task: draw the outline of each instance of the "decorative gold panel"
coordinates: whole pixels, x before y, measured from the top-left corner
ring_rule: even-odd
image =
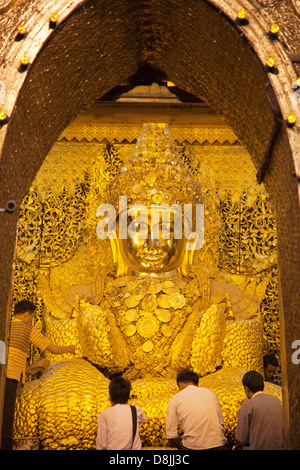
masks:
[[[125,143],[134,143],[137,139],[141,131],[141,125],[138,126],[134,125],[130,126],[121,124],[105,126],[87,126],[74,123],[64,130],[59,139],[62,140],[72,141],[74,139],[79,142],[85,140],[89,142],[95,140],[100,143],[104,142]],[[227,127],[217,127],[209,128],[195,127],[191,126],[186,128],[173,126],[171,124],[170,128],[174,139],[179,144],[187,143],[191,145],[195,143],[202,144],[206,142],[210,144],[216,143],[223,144],[226,142],[233,144],[239,141],[233,131]]]

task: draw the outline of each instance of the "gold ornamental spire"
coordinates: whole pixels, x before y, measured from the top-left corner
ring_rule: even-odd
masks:
[[[201,192],[199,182],[193,175],[188,167],[181,161],[177,152],[175,142],[166,123],[145,123],[138,139],[133,153],[130,159],[120,169],[119,173],[108,183],[106,198],[107,203],[113,204],[118,213],[119,196],[126,196],[128,204],[132,204],[139,203],[148,206],[152,204],[181,204],[201,203]]]

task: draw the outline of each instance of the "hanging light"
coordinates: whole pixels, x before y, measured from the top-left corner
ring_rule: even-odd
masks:
[[[237,13],[236,23],[240,25],[248,25],[249,23],[246,17],[247,15],[247,13],[245,9],[240,9]]]
[[[19,41],[18,42],[24,39],[27,35],[27,33],[26,28],[24,24],[19,24],[17,28],[17,34],[15,38],[15,41]]]
[[[278,33],[280,29],[279,25],[275,23],[273,24],[272,24],[270,28],[270,32],[275,35],[278,34]]]
[[[0,111],[0,127],[6,124],[7,124],[8,120],[8,118],[5,112],[4,111]]]
[[[276,62],[275,58],[271,57],[269,57],[267,61],[267,66],[271,68],[273,68],[274,67]]]
[[[245,19],[246,17],[246,10],[244,9],[240,9],[237,14],[237,17],[240,19]]]
[[[52,23],[56,23],[58,21],[59,15],[59,14],[55,12],[56,13],[51,14],[50,19],[50,20]]]
[[[296,122],[297,119],[295,114],[290,114],[289,116],[288,114],[287,121],[288,125],[293,126]]]
[[[270,27],[268,34],[269,39],[272,41],[277,40],[278,38],[278,34],[280,30],[280,28],[278,24],[277,23],[273,23]]]
[[[27,70],[30,64],[30,60],[28,56],[27,55],[23,55],[20,59],[20,66],[18,70],[18,71],[22,73],[23,72]]]
[[[54,29],[56,26],[59,18],[59,14],[56,12],[55,12],[51,14],[49,21],[49,27],[52,29]]]
[[[22,24],[20,24],[17,28],[17,30],[20,35],[24,35],[26,32],[26,27]]]
[[[26,55],[25,55],[21,57],[21,63],[23,66],[27,66],[29,63],[29,57]]]

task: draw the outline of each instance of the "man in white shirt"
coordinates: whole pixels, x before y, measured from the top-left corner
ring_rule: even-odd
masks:
[[[179,449],[196,450],[225,450],[227,441],[225,434],[225,426],[221,408],[219,401],[215,393],[208,389],[198,386],[199,377],[196,373],[189,370],[181,371],[177,376],[177,383],[180,391],[168,402],[165,432],[165,436],[170,440],[173,445]],[[180,423],[183,433],[183,437],[182,444],[178,432],[178,423]]]
[[[134,418],[136,422],[136,431],[133,437],[133,419],[130,406],[127,403],[130,397],[131,385],[129,381],[121,377],[114,377],[109,384],[109,391],[112,407],[106,409],[99,413],[98,420],[96,442],[96,450],[141,450],[141,441],[139,433],[139,426],[146,418],[141,408],[137,405],[135,406],[136,410],[136,415]]]
[[[242,382],[248,399],[242,404],[238,414],[237,425],[235,435],[237,441],[242,446],[244,450],[282,450],[283,442],[283,427],[282,406],[280,401],[277,397],[264,393],[264,379],[262,375],[256,371],[249,371],[242,377]]]

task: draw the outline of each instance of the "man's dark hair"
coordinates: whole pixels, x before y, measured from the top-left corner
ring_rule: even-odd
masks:
[[[280,366],[279,365],[279,363],[275,355],[273,354],[268,354],[263,357],[263,363],[264,369],[266,368],[268,364],[270,364],[276,367]]]
[[[122,377],[115,377],[110,381],[109,388],[109,392],[112,402],[115,403],[125,404],[128,402],[130,395],[131,389],[131,385],[130,381],[125,379]]]
[[[196,385],[198,385],[199,379],[198,375],[194,371],[187,369],[179,372],[177,376],[177,384],[179,384],[179,382],[186,383],[192,382],[193,383]]]
[[[247,372],[243,375],[242,381],[243,385],[248,387],[252,393],[255,393],[259,391],[263,391],[264,389],[264,379],[262,375],[256,371],[252,370]]]
[[[15,315],[22,314],[27,313],[25,312],[34,313],[36,307],[33,303],[28,300],[22,300],[15,304],[14,309],[14,313]]]

